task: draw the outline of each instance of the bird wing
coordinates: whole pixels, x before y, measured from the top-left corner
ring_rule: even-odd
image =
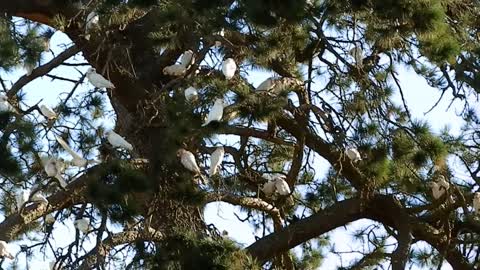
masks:
[[[61,137],[57,136],[55,136],[56,139],[59,144],[75,159],[84,159],[78,154],[71,148],[69,146]]]
[[[182,156],[181,160],[183,165],[189,170],[196,173],[200,173],[200,170],[196,162],[195,157],[192,152],[185,152]]]

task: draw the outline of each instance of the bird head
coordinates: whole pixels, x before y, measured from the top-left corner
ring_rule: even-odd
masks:
[[[95,73],[96,71],[96,69],[94,68],[90,68],[87,70],[87,74]]]
[[[182,149],[177,150],[176,155],[178,156],[176,157],[181,157],[182,155],[185,151],[186,150],[182,148]]]
[[[475,192],[474,195],[474,199],[476,200],[480,200],[480,192]]]
[[[223,99],[219,98],[215,100],[215,105],[218,105],[225,106],[225,103]]]

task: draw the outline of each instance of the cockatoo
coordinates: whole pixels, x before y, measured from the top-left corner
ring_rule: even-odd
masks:
[[[291,192],[290,188],[288,184],[285,179],[285,176],[282,175],[282,176],[276,178],[275,182],[275,186],[276,192],[280,195],[285,196],[290,194]]]
[[[206,184],[206,181],[201,173],[200,169],[197,164],[194,154],[189,151],[182,148],[177,151],[177,157],[179,157],[182,165],[188,170],[194,173],[199,176],[204,184]]]
[[[99,17],[98,15],[94,10],[87,15],[85,26],[85,33],[86,31],[85,39],[88,40],[90,39],[90,35],[89,33],[93,28],[97,27],[99,22]]]
[[[9,103],[8,98],[6,95],[2,94],[0,94],[0,112],[15,112],[15,110],[13,106]]]
[[[15,198],[16,200],[17,210],[19,211],[28,200],[30,195],[30,191],[28,190],[23,189],[18,193],[17,193]]]
[[[274,181],[267,181],[269,182],[265,183],[261,189],[264,194],[268,197],[272,196],[274,194],[275,190],[276,182]]]
[[[56,118],[57,116],[57,114],[50,108],[45,105],[40,105],[40,107],[39,107],[41,112],[47,119],[51,120]]]
[[[88,161],[82,157],[72,149],[69,146],[61,137],[55,136],[55,137],[58,142],[72,157],[73,158],[72,163],[74,166],[81,167],[85,167],[88,163]]]
[[[0,241],[0,257],[5,257],[10,259],[14,259],[14,257],[9,250],[9,246],[8,246],[7,242],[3,241]]]
[[[35,64],[24,62],[23,64],[23,68],[25,69],[27,73],[26,74],[27,76],[31,75],[31,74],[35,68],[36,66]]]
[[[188,102],[195,101],[197,98],[198,100],[198,90],[196,88],[192,87],[188,87],[184,92],[185,98]]]
[[[212,153],[211,158],[209,173],[210,178],[218,172],[218,168],[222,162],[224,157],[225,152],[223,146],[220,146],[216,148],[216,150]]]
[[[205,123],[201,126],[207,126],[210,122],[215,121],[219,121],[222,119],[223,115],[224,102],[223,99],[216,99],[215,103],[214,104],[207,117],[207,119]]]
[[[232,58],[228,58],[222,62],[222,71],[226,79],[229,80],[234,77],[237,67],[237,66],[235,62]]]
[[[83,219],[76,219],[74,222],[74,227],[83,233],[86,234],[88,233],[90,225],[89,223],[90,223],[89,219],[85,218],[81,218]]]
[[[349,148],[346,150],[346,154],[349,158],[353,162],[361,161],[362,159],[361,155],[360,154],[356,148]]]
[[[181,57],[180,61],[182,66],[186,68],[187,68],[195,61],[194,54],[192,50],[187,50],[189,51],[185,51]]]
[[[431,188],[434,199],[438,199],[444,195],[445,193],[449,188],[450,184],[448,183],[443,175],[440,175],[437,180],[436,182],[432,182],[429,184]]]
[[[101,75],[97,73],[95,68],[89,68],[86,73],[86,76],[89,81],[94,87],[99,88],[106,88],[111,89],[115,88],[114,84],[105,78]]]
[[[272,76],[264,81],[258,86],[257,85],[256,91],[267,91],[272,90],[275,86],[277,82],[276,81]]]
[[[51,214],[47,214],[45,217],[45,221],[47,224],[51,224],[55,222],[55,220],[54,216],[50,213]]]
[[[163,73],[166,75],[177,76],[181,76],[185,74],[186,70],[186,69],[183,65],[179,64],[175,64],[166,67],[163,69]]]
[[[473,202],[473,207],[476,214],[480,214],[480,192],[476,192],[474,193]]]
[[[48,201],[41,193],[37,192],[31,196],[31,201],[34,202],[44,203],[48,204]]]
[[[67,184],[64,179],[62,175],[65,169],[65,164],[63,160],[64,159],[48,158],[42,158],[43,166],[44,164],[44,169],[47,174],[47,176],[51,177],[55,177],[59,182],[61,187],[64,188],[68,185]]]
[[[112,130],[113,131],[109,131],[106,133],[108,142],[112,145],[112,146],[126,149],[130,151],[134,150],[133,149],[133,145],[128,142],[121,136]]]
[[[363,53],[362,49],[358,46],[355,46],[349,51],[350,55],[354,58],[357,65],[362,65],[363,57]]]

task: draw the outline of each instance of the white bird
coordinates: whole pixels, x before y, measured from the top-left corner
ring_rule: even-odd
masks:
[[[89,68],[86,73],[86,76],[89,81],[94,87],[99,88],[107,88],[111,89],[115,88],[114,84],[105,78],[101,75],[97,73],[95,68]]]
[[[166,67],[163,69],[163,73],[166,75],[177,76],[181,76],[185,74],[186,70],[186,69],[183,65],[179,64],[175,64]]]
[[[58,142],[72,157],[73,158],[72,163],[75,166],[80,167],[84,167],[87,165],[88,161],[82,157],[72,149],[69,146],[61,137],[55,136],[55,137]]]
[[[42,104],[42,105],[39,106],[41,112],[47,119],[51,120],[56,118],[57,116],[57,114],[52,109],[47,106]]]
[[[133,149],[133,145],[128,142],[121,136],[112,130],[113,131],[109,131],[106,133],[108,142],[112,145],[112,146],[126,149],[130,151],[134,150]]]
[[[47,214],[45,217],[45,221],[47,224],[51,224],[55,222],[55,220],[54,216],[50,213],[51,214]]]
[[[31,197],[31,201],[34,202],[44,203],[48,204],[48,200],[45,197],[45,196],[38,192],[34,194]]]
[[[9,250],[9,246],[8,246],[7,242],[3,241],[0,241],[0,257],[5,257],[10,259],[14,259],[14,257]]]
[[[15,110],[13,106],[9,103],[8,98],[6,95],[2,94],[0,94],[0,112],[7,112],[7,111],[11,112],[15,112]]]
[[[275,179],[275,184],[276,192],[279,194],[283,196],[289,195],[291,192],[290,188],[288,184],[285,179],[285,176],[282,175],[281,177],[277,177],[276,181]]]
[[[85,37],[85,39],[89,40],[90,39],[90,35],[88,34],[92,29],[97,27],[99,22],[99,17],[98,15],[94,10],[87,15],[85,27],[85,31],[87,34]]]
[[[188,68],[195,60],[194,54],[192,50],[187,50],[189,51],[185,51],[181,57],[180,61],[182,66],[186,68]]]
[[[223,99],[216,99],[215,103],[214,104],[207,117],[207,119],[205,123],[201,126],[207,126],[210,122],[215,121],[219,121],[222,119],[223,115],[224,102]]]
[[[206,184],[206,181],[201,173],[200,169],[197,164],[194,154],[189,151],[182,148],[177,151],[177,157],[180,157],[181,164],[188,170],[194,173],[199,176],[204,184]]]
[[[449,188],[450,184],[448,183],[443,175],[440,175],[437,180],[436,182],[430,182],[429,184],[431,188],[432,194],[434,198],[434,199],[438,199],[444,195],[445,193]]]
[[[18,193],[17,193],[15,198],[16,200],[17,210],[20,211],[20,210],[23,206],[28,200],[30,195],[30,191],[28,190],[23,189]]]
[[[356,148],[349,148],[346,150],[346,154],[349,158],[351,160],[354,162],[360,161],[362,160],[361,156],[359,152]]]
[[[232,58],[228,58],[222,62],[222,71],[224,75],[227,80],[232,79],[235,74],[237,67],[236,63],[235,62]]]
[[[350,55],[354,58],[357,65],[362,65],[363,59],[363,53],[362,49],[358,46],[355,46],[349,51]]]
[[[188,87],[184,92],[185,98],[188,102],[195,101],[197,98],[198,100],[198,90],[196,88],[192,87]]]
[[[85,234],[88,233],[90,225],[89,219],[85,218],[81,218],[83,219],[76,219],[74,222],[74,227],[80,231]]]
[[[272,76],[264,81],[258,86],[257,85],[256,91],[267,91],[271,90],[275,87],[276,83],[276,81]]]
[[[211,155],[211,161],[210,165],[209,172],[210,177],[214,175],[218,172],[218,168],[222,162],[224,157],[225,152],[223,146],[220,146],[216,148],[216,149]]]
[[[48,38],[44,37],[42,43],[43,41],[44,52],[49,52],[50,50],[50,38]]]
[[[276,182],[274,181],[267,181],[269,182],[265,183],[261,189],[264,194],[268,197],[272,196],[274,194],[275,190]]]
[[[480,214],[480,192],[476,192],[474,193],[473,202],[473,207],[476,214]]]
[[[44,169],[47,174],[48,177],[55,177],[59,182],[61,187],[64,188],[68,185],[67,184],[64,179],[62,175],[65,169],[65,164],[63,159],[49,158],[42,158],[43,166],[44,164]]]
[[[31,75],[31,74],[35,68],[36,66],[35,64],[24,62],[23,64],[23,68],[25,69],[27,73],[26,74],[27,76]]]

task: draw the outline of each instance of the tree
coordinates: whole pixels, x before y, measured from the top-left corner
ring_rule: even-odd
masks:
[[[76,241],[54,250],[58,265],[71,269],[101,268],[106,265],[123,265],[118,260],[122,250],[129,250],[130,267],[154,269],[254,269],[261,266],[280,269],[311,269],[317,267],[329,239],[324,237],[329,231],[360,219],[369,219],[372,225],[356,235],[367,240],[367,249],[359,260],[349,262],[349,269],[369,268],[386,263],[399,270],[411,263],[432,268],[446,261],[455,269],[473,269],[479,266],[479,221],[472,209],[473,192],[480,183],[478,112],[471,97],[478,95],[479,7],[477,1],[431,0],[418,1],[352,0],[311,1],[145,0],[68,1],[64,0],[19,0],[0,2],[1,17],[0,64],[5,72],[20,64],[35,69],[9,86],[2,80],[3,89],[15,110],[1,113],[0,168],[5,219],[0,225],[0,239],[10,242],[34,230],[44,239],[21,252],[38,252],[52,246],[52,224],[46,221],[54,213],[55,222],[85,218],[93,225],[88,233],[95,240],[95,248],[82,250],[83,234],[76,230]],[[409,66],[443,94],[450,92],[454,100],[463,102],[464,128],[459,136],[449,133],[435,134],[424,120],[412,118],[404,99],[400,106],[394,100],[394,92],[403,94],[397,71],[401,66]],[[243,207],[252,223],[270,233],[243,250],[202,220],[202,207],[212,201],[222,201]],[[41,76],[74,84],[55,109],[59,118],[45,122],[38,105],[25,106],[25,86]],[[46,178],[40,155],[57,156],[65,153],[54,138],[56,134],[86,158],[92,161],[99,154],[100,163],[93,162],[85,168],[72,168],[65,174],[68,184],[64,190],[53,177]],[[182,148],[194,153],[204,175],[219,134],[229,135],[220,173],[208,178],[209,184],[200,185],[198,176],[185,169],[176,154]],[[75,94],[79,84],[87,82],[84,72],[79,80],[51,72],[57,67],[83,65],[66,61],[80,53],[88,63],[117,87],[110,90],[91,88],[81,94]],[[115,111],[115,130],[134,146],[132,152],[112,147],[105,139],[105,125],[97,119],[107,119],[108,103]],[[47,62],[41,60],[52,31],[63,31],[74,43]],[[15,208],[14,197],[23,187],[47,193],[48,204],[36,202]],[[273,73],[272,87],[257,90],[248,80],[248,72],[259,69]],[[227,103],[221,121],[201,126],[215,99],[223,97]],[[180,76],[168,75],[163,71],[189,49],[195,54]],[[293,193],[286,195],[260,190],[269,181],[284,179]],[[218,67],[226,58],[232,58],[239,68],[233,78],[228,81]],[[449,160],[456,156],[471,178],[462,181],[454,174]],[[319,158],[327,160],[331,167],[325,178],[317,174],[310,162]],[[426,184],[443,178],[450,183],[435,199]],[[183,91],[190,86],[200,89],[198,99],[186,102]],[[358,147],[362,160],[354,162],[345,154],[348,147]],[[93,11],[99,15],[99,23],[86,26],[86,18]],[[123,229],[113,233],[110,223]],[[290,251],[299,245],[302,255]],[[418,249],[419,242],[427,243],[427,248]]]

